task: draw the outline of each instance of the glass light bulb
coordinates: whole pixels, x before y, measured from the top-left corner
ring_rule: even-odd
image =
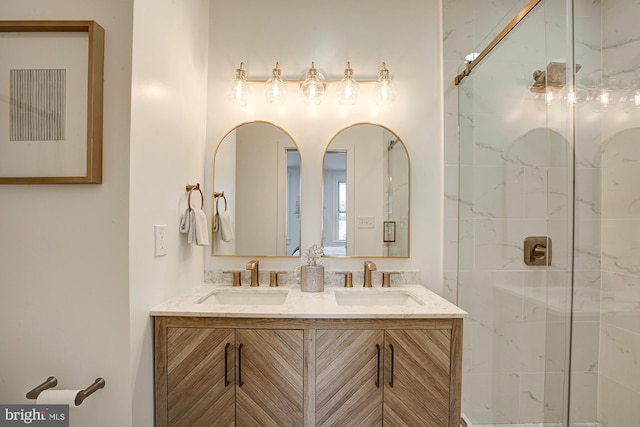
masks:
[[[279,105],[283,105],[286,96],[287,90],[286,83],[282,80],[281,76],[281,72],[279,67],[279,63],[276,63],[276,67],[272,71],[272,77],[267,81],[265,85],[264,92],[266,100],[269,104]]]
[[[384,61],[381,65],[378,82],[376,85],[375,94],[375,100],[378,105],[387,105],[393,103],[397,94],[395,86],[391,80],[389,76],[389,71],[386,67]]]
[[[350,67],[350,63],[347,61],[347,67],[344,72],[344,77],[339,83],[337,87],[337,93],[339,100],[339,105],[354,105],[357,99],[359,92],[359,86],[353,77],[353,71]]]
[[[249,93],[249,89],[248,84],[246,81],[246,75],[245,64],[241,61],[240,68],[236,69],[236,75],[234,80],[230,84],[227,91],[227,95],[230,101],[238,105],[242,106],[246,106],[248,101]]]
[[[554,97],[553,92],[549,91],[548,90],[545,94],[545,101],[547,105],[548,105],[552,102]]]
[[[325,87],[317,71],[314,67],[314,63],[312,61],[312,67],[308,71],[305,79],[301,86],[303,92],[304,98],[304,103],[308,105],[319,105],[321,101],[321,97],[325,91]]]

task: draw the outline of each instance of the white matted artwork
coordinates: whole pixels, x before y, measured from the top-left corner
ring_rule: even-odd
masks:
[[[102,91],[104,30],[93,21],[0,21],[0,183],[100,183],[102,179],[101,169],[102,157]]]

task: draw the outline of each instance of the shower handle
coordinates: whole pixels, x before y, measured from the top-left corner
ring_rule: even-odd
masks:
[[[551,238],[544,236],[530,236],[525,238],[524,243],[524,262],[526,265],[539,266],[547,266],[551,265],[552,256]]]

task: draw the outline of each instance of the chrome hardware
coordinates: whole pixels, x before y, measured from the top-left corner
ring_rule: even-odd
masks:
[[[546,266],[551,265],[552,259],[552,243],[551,238],[544,236],[530,236],[525,238],[524,243],[524,262],[526,265],[539,266]]]
[[[363,287],[367,288],[371,288],[372,287],[371,278],[371,271],[375,271],[377,268],[375,264],[371,261],[364,261],[364,280]]]
[[[387,288],[391,287],[391,275],[394,274],[401,274],[398,272],[382,272],[382,286],[383,288]]]
[[[224,352],[224,387],[226,387],[229,385],[228,376],[228,350],[230,346],[230,342],[225,345]]]
[[[241,286],[241,271],[223,271],[224,274],[232,274],[232,286],[236,287]]]
[[[250,260],[246,265],[246,269],[251,271],[251,276],[250,287],[255,287],[259,286],[259,262],[256,260]]]

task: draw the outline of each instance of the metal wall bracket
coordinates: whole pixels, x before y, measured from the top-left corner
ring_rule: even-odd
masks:
[[[524,243],[524,262],[526,265],[541,266],[547,266],[551,265],[552,259],[552,243],[551,238],[544,236],[530,236],[525,238]]]

